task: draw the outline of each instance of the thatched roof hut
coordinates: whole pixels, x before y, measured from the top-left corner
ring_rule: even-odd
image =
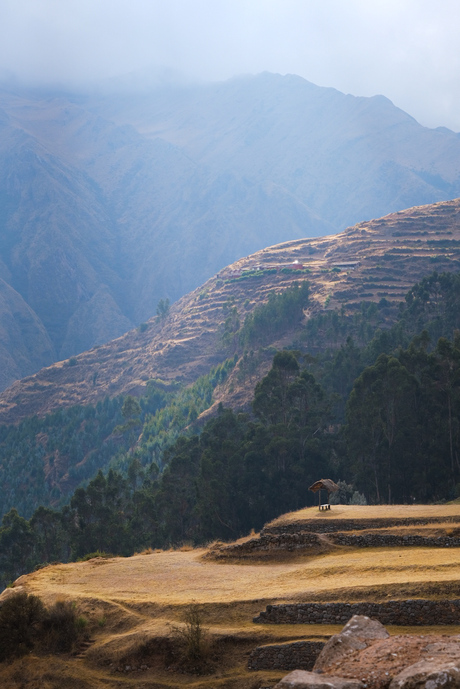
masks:
[[[308,489],[315,493],[321,489],[327,490],[328,494],[332,492],[335,492],[339,490],[339,486],[334,482],[330,479],[320,479],[310,486]]]
[[[331,492],[335,492],[339,490],[339,486],[334,482],[330,479],[321,479],[313,484],[308,489],[315,493],[318,493],[318,506],[320,510],[329,510],[330,508],[329,496]],[[321,490],[326,490],[328,497],[326,504],[321,504]]]

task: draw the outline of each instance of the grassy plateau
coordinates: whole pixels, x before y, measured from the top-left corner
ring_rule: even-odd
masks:
[[[301,549],[288,553],[273,549],[269,558],[222,561],[212,560],[207,549],[184,546],[178,550],[144,552],[129,558],[97,558],[79,563],[50,565],[18,579],[14,585],[39,596],[47,605],[57,600],[73,600],[79,613],[88,619],[90,642],[72,655],[46,656],[31,654],[13,663],[0,666],[0,686],[53,688],[65,685],[71,687],[142,687],[150,689],[185,686],[253,689],[274,685],[284,671],[248,671],[247,666],[248,655],[257,645],[300,639],[324,640],[339,630],[339,626],[254,624],[251,619],[269,604],[285,602],[384,600],[422,597],[435,599],[460,597],[460,550],[456,548],[404,547],[364,548],[334,546],[328,551],[316,555]],[[313,531],[327,520],[334,531],[367,530],[388,532],[450,534],[460,521],[460,504],[435,506],[334,506],[326,513],[310,508],[285,515],[266,526],[267,530],[284,526]],[[192,604],[199,611],[206,647],[207,661],[198,674],[180,663],[175,651],[186,614]],[[389,633],[460,634],[459,627],[390,628]]]

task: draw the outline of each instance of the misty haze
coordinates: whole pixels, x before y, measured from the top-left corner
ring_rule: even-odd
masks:
[[[460,10],[456,0],[346,0],[0,0],[0,687],[7,689],[148,689],[431,689],[460,686],[460,175]]]

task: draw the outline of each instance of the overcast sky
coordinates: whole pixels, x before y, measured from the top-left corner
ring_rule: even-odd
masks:
[[[70,86],[156,66],[164,66],[193,77],[208,80],[223,80],[239,74],[266,71],[297,74],[320,86],[332,86],[343,92],[364,96],[383,94],[426,126],[445,126],[460,132],[460,0],[0,0],[0,76],[14,75],[24,80],[36,82],[61,82]]]

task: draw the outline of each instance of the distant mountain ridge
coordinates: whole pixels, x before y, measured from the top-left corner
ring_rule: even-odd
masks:
[[[412,206],[446,200],[460,195],[460,137],[451,131],[426,129],[383,97],[357,98],[313,85],[299,77],[262,74],[211,85],[161,85],[144,94],[114,92],[104,95],[56,94],[6,90],[0,91],[0,277],[4,282],[0,302],[0,388],[51,363],[111,340],[154,315],[158,300],[168,298],[173,302],[240,257],[284,241],[334,233],[355,222]]]
[[[173,304],[166,318],[154,317],[140,327],[106,344],[96,347],[73,358],[53,365],[14,384],[0,395],[0,422],[15,422],[35,414],[42,415],[59,408],[80,404],[93,404],[107,396],[145,393],[147,381],[152,378],[189,384],[218,364],[242,349],[232,347],[231,336],[255,309],[268,301],[270,293],[278,294],[297,283],[308,280],[310,297],[304,323],[298,323],[295,335],[301,336],[307,322],[312,316],[334,310],[352,314],[360,310],[362,301],[380,303],[394,313],[410,288],[424,276],[434,272],[456,272],[460,270],[460,198],[452,201],[408,209],[379,219],[358,224],[337,235],[293,241],[269,247],[228,266],[202,285]],[[238,408],[252,395],[256,376],[248,387],[235,381],[217,401]],[[273,336],[264,346],[279,348],[293,343],[293,332],[282,339]],[[326,346],[322,339],[304,346],[312,351]],[[262,371],[269,365],[272,355],[269,351],[262,364]],[[340,347],[340,337],[327,346]]]

